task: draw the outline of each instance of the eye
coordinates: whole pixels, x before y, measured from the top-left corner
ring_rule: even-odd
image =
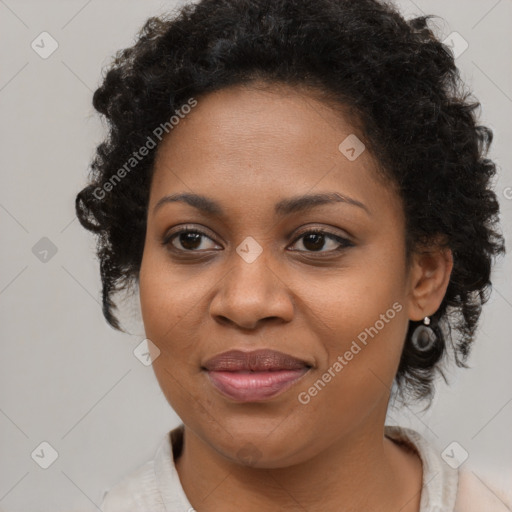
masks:
[[[322,229],[316,228],[304,232],[296,239],[295,244],[302,239],[302,244],[306,251],[301,250],[298,252],[320,252],[325,253],[341,251],[349,247],[353,247],[355,245],[347,239],[334,234]],[[325,248],[326,244],[332,248],[325,251],[320,250]]]
[[[202,231],[195,228],[193,229],[187,228],[183,228],[164,237],[161,243],[165,246],[172,245],[171,249],[181,252],[197,252],[201,250],[215,249],[215,247],[205,247],[203,238],[209,240],[214,246],[218,247],[208,235]]]
[[[349,247],[353,247],[355,245],[347,239],[329,232],[323,229],[317,228],[302,232],[299,237],[295,239],[294,245],[301,241],[304,249],[292,249],[293,251],[302,252],[329,253],[341,251]],[[165,236],[161,244],[176,252],[197,252],[220,248],[206,233],[196,228],[189,228],[185,227],[181,229]],[[212,243],[208,248],[208,241]],[[327,245],[327,250],[321,250],[326,248]]]

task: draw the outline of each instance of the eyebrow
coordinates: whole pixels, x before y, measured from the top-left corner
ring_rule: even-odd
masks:
[[[284,216],[301,211],[305,211],[318,206],[336,203],[343,203],[355,206],[365,210],[368,215],[371,215],[369,210],[364,204],[357,200],[342,194],[335,192],[330,193],[322,193],[301,195],[281,200],[275,206],[275,215]],[[153,210],[153,214],[165,204],[176,202],[184,202],[197,209],[209,215],[221,217],[225,214],[220,204],[212,199],[205,196],[193,193],[181,193],[163,196],[156,204]]]

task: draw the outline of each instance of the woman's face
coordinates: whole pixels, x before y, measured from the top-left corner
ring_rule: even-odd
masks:
[[[177,125],[159,147],[150,194],[146,239],[140,274],[140,295],[146,335],[161,351],[152,365],[166,398],[188,428],[207,446],[229,459],[265,467],[277,467],[297,463],[319,454],[343,438],[377,428],[384,423],[390,388],[397,369],[409,318],[420,319],[423,315],[413,305],[411,290],[414,281],[405,269],[404,218],[401,203],[394,190],[376,179],[373,157],[354,138],[354,128],[327,106],[288,87],[269,91],[234,87],[202,97],[189,115]],[[273,350],[292,357],[282,359],[266,354],[248,359],[225,356],[209,364],[210,359],[233,349],[241,356],[253,350]],[[205,200],[180,200],[160,202],[164,197],[179,194],[203,196]],[[297,198],[320,194],[347,200],[307,201]],[[184,227],[193,233],[172,236]]]

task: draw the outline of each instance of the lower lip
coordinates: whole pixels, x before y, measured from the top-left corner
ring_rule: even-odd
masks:
[[[210,381],[223,395],[240,402],[248,402],[261,401],[274,397],[288,389],[304,375],[310,368],[303,368],[296,370],[285,370],[254,372],[209,371],[208,374]]]

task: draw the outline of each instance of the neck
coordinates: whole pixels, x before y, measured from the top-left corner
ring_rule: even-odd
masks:
[[[199,512],[221,511],[228,512],[243,510],[247,512],[283,509],[306,510],[310,512],[337,512],[341,509],[353,511],[386,511],[418,512],[422,482],[421,459],[384,437],[383,421],[379,428],[379,424],[368,424],[339,439],[325,451],[301,463],[286,467],[268,469],[244,466],[219,454],[185,426],[183,450],[176,464],[182,485],[193,507]]]

